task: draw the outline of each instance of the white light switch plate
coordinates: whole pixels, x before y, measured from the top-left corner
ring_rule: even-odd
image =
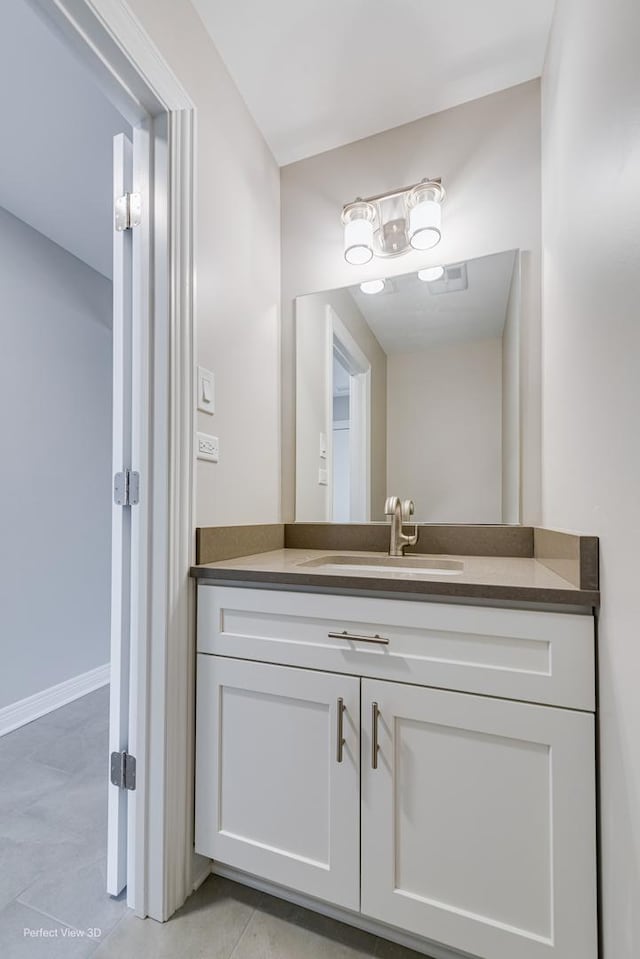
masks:
[[[213,462],[218,462],[219,458],[219,441],[217,437],[205,433],[197,432],[197,459]]]
[[[213,372],[204,368],[199,366],[197,370],[197,409],[210,414],[215,413],[215,381]]]
[[[318,485],[324,486],[328,486],[328,470],[320,468],[318,474]]]

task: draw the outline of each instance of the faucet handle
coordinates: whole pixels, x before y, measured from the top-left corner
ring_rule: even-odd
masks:
[[[417,523],[414,527],[414,533],[406,537],[407,540],[406,545],[409,546],[415,546],[417,543],[419,535],[419,529]]]
[[[384,511],[386,516],[393,516],[400,501],[397,496],[390,496],[386,498]]]
[[[401,505],[402,521],[406,523],[409,519],[414,513],[415,509],[413,500],[409,499],[403,500]]]
[[[415,510],[414,503],[411,499],[407,499],[401,502],[402,520],[403,524],[408,522],[409,518],[413,515]],[[405,534],[406,538],[406,546],[415,546],[417,543],[419,532],[418,525],[414,524],[414,533],[410,535]]]

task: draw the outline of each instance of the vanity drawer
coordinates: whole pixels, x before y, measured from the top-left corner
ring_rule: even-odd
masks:
[[[200,585],[198,589],[198,652],[343,673],[591,711],[595,710],[594,619],[586,615],[294,592]]]

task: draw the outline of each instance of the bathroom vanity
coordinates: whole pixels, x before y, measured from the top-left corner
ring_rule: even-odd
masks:
[[[212,859],[217,870],[420,949],[436,959],[464,954],[488,959],[597,959],[595,776],[595,613],[599,595],[579,543],[577,567],[565,558],[543,563],[537,556],[414,555],[391,567],[382,551],[284,548],[198,565],[193,571],[198,580],[196,851]],[[300,541],[294,527],[288,541]]]

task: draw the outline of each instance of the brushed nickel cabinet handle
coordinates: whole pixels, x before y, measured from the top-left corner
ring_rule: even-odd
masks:
[[[343,731],[343,716],[345,708],[343,698],[339,697],[337,700],[337,720],[336,759],[338,763],[342,763],[343,759],[343,749],[345,742]]]
[[[373,702],[372,706],[371,725],[372,723],[371,734],[371,766],[374,770],[378,768],[378,754],[379,750],[378,737],[378,719],[380,711],[377,702]]]
[[[350,634],[346,630],[341,632],[328,632],[328,638],[340,639],[382,645],[389,645],[389,639],[376,634],[373,636],[369,636],[357,634]]]

